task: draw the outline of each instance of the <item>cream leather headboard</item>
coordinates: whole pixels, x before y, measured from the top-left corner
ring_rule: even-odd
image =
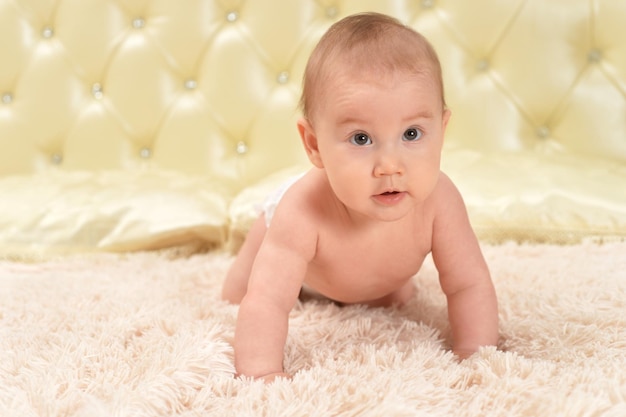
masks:
[[[248,2],[190,1],[78,1],[34,2],[17,0],[0,2],[0,35],[3,40],[0,59],[0,93],[2,97],[0,108],[0,174],[28,173],[58,166],[64,169],[111,169],[150,166],[194,173],[208,173],[242,185],[302,158],[295,127],[300,71],[314,38],[310,31],[329,22],[315,3],[254,1]]]
[[[346,14],[371,9],[394,15],[425,33],[435,45],[443,61],[447,98],[454,115],[447,139],[483,149],[567,149],[593,155],[626,161],[626,45],[623,26],[626,16],[626,2],[614,0],[435,1],[353,1],[217,0],[178,1],[66,0],[37,2],[18,0],[0,2],[0,95],[0,174],[28,173],[59,165],[65,169],[112,169],[151,165],[194,173],[209,173],[241,185],[303,158],[294,126],[302,70],[312,46],[329,25]]]
[[[213,236],[215,223],[228,227],[238,209],[228,203],[238,192],[281,168],[306,163],[295,126],[302,73],[311,48],[330,25],[345,15],[368,10],[391,14],[422,32],[432,41],[442,60],[447,101],[453,115],[448,129],[444,163],[466,196],[474,224],[500,227],[514,217],[510,230],[523,230],[547,219],[555,227],[585,229],[594,222],[593,232],[609,233],[616,229],[626,236],[626,208],[621,203],[626,157],[626,2],[619,0],[297,0],[48,0],[0,0],[0,177],[36,175],[40,190],[50,190],[46,182],[65,172],[81,172],[82,197],[98,190],[88,173],[131,171],[138,184],[162,182],[141,176],[153,171],[195,176],[176,196],[185,195],[205,180],[220,187],[219,198],[226,198],[215,209],[210,232],[199,232],[195,224],[180,223],[197,235]],[[23,207],[48,204],[44,193],[26,190],[17,181]],[[574,199],[585,210],[563,217],[553,207],[571,207]],[[611,212],[598,223],[589,218],[599,204]],[[85,247],[104,245],[93,237],[93,230],[85,226]],[[529,205],[541,206],[543,211],[519,221]],[[102,223],[102,232],[119,228],[119,218]],[[90,202],[97,211],[110,196],[103,195]],[[153,226],[137,227],[134,239],[141,239]],[[17,242],[38,240],[18,229]],[[127,213],[128,206],[110,207],[106,213]],[[588,198],[586,191],[598,194],[595,183],[601,184],[601,197]],[[11,213],[0,213],[11,228],[10,214],[21,209],[16,206]],[[126,180],[114,174],[116,185],[123,188]],[[542,171],[543,167],[552,164],[567,168]],[[174,237],[177,226],[162,233]],[[31,227],[33,220],[23,220],[23,227]],[[526,194],[511,195],[518,188]],[[143,208],[134,217],[143,218]]]

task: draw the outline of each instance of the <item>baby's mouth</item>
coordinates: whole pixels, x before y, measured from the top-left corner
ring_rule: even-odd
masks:
[[[374,198],[377,202],[387,206],[392,206],[398,203],[402,200],[406,193],[404,192],[392,190],[393,191],[386,191],[382,193],[375,195]]]

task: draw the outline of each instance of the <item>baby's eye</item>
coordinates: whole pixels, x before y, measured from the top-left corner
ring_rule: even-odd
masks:
[[[370,138],[367,134],[363,133],[356,133],[351,137],[350,142],[356,145],[361,146],[370,145],[372,142]]]
[[[415,141],[419,140],[422,136],[423,134],[421,130],[414,128],[409,128],[404,132],[403,136],[403,140],[408,141]]]

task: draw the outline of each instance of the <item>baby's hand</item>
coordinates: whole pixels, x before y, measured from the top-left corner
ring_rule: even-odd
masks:
[[[264,383],[269,384],[273,382],[277,378],[283,378],[291,380],[289,379],[293,378],[289,374],[282,372],[277,372],[258,377],[254,379],[258,379],[263,380]]]
[[[477,352],[475,350],[463,349],[453,349],[453,353],[455,354],[458,359],[459,363],[460,362],[468,358]]]

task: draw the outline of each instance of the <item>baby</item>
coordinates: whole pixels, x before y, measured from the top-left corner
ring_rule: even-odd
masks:
[[[239,374],[271,381],[278,376],[288,376],[283,369],[283,353],[288,331],[288,317],[298,298],[303,286],[339,303],[361,303],[373,306],[386,306],[406,303],[414,294],[413,278],[430,252],[438,270],[441,287],[446,296],[453,343],[453,352],[462,359],[472,355],[481,346],[498,344],[498,316],[496,295],[489,272],[470,224],[462,198],[450,179],[439,169],[444,134],[450,115],[444,101],[441,68],[433,48],[424,37],[390,17],[372,12],[347,17],[332,26],[314,49],[305,71],[301,104],[303,115],[297,126],[306,152],[314,167],[288,187],[275,209],[269,227],[264,214],[254,223],[226,278],[222,298],[240,304],[235,335],[235,366]]]

